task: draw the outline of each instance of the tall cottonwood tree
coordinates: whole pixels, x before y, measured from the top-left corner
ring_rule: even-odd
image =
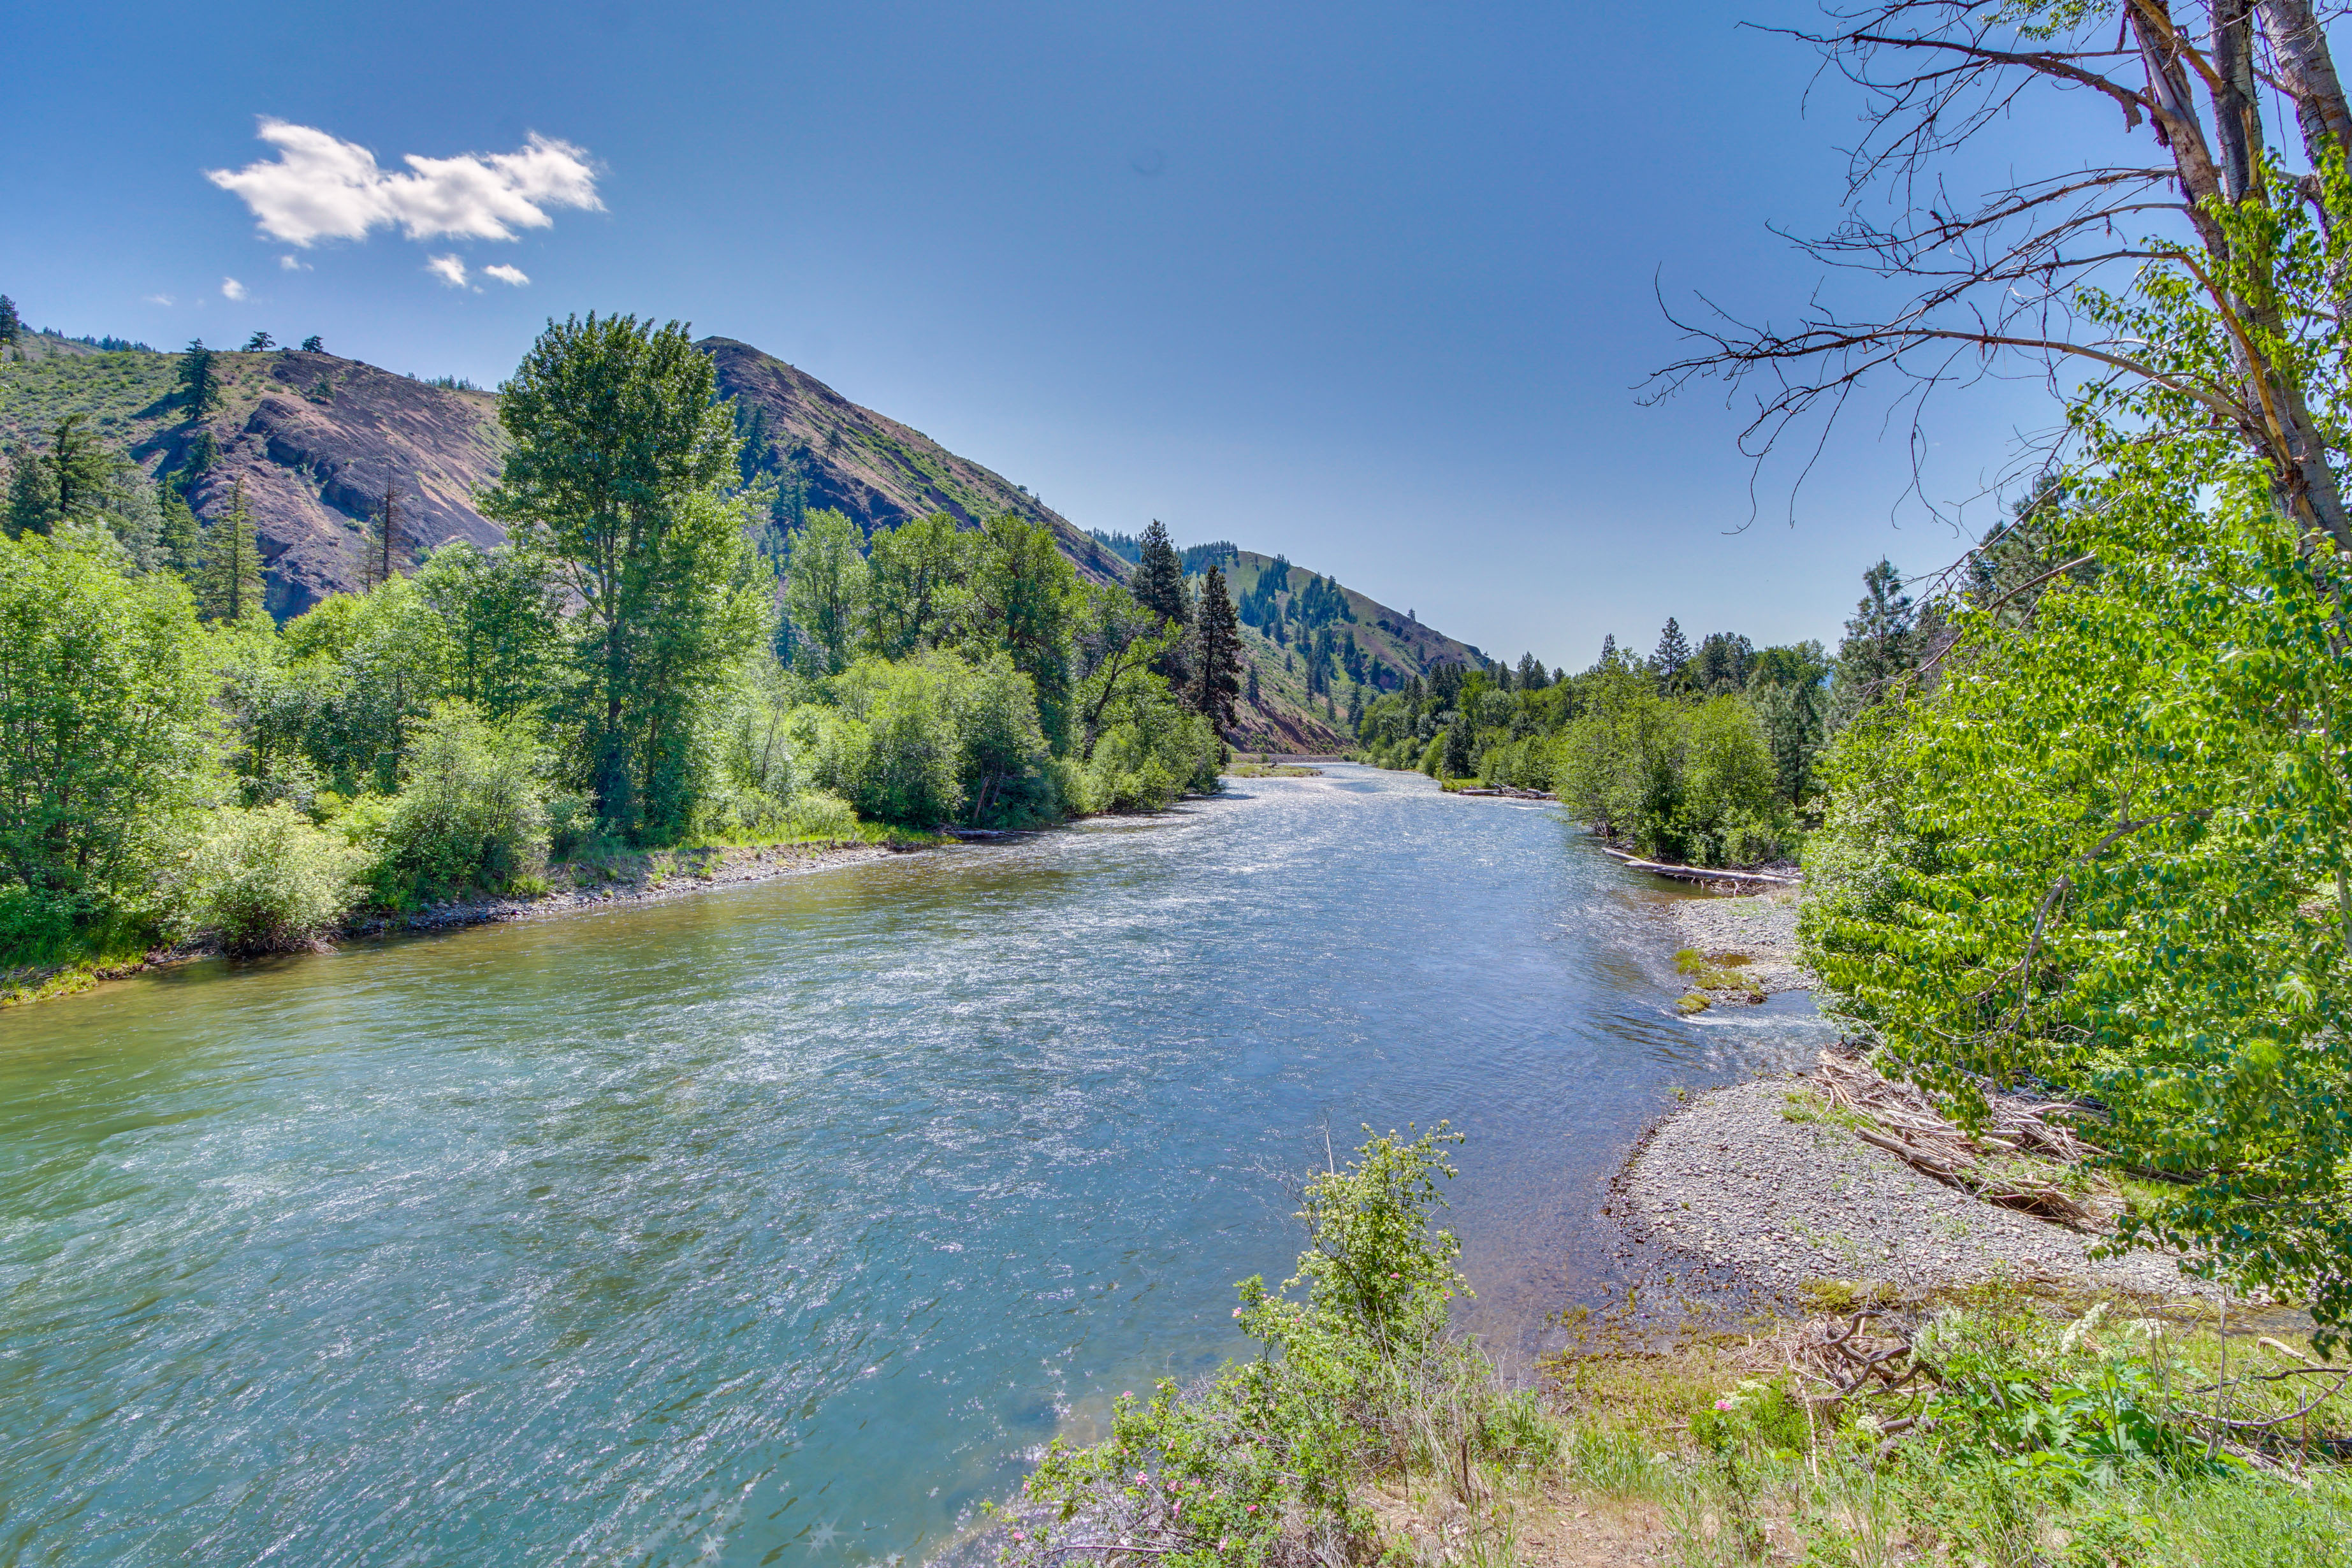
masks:
[[[732,407],[715,397],[715,369],[681,324],[591,315],[548,325],[501,391],[500,419],[512,439],[499,482],[482,494],[484,513],[510,525],[527,547],[542,552],[581,605],[570,627],[582,749],[576,765],[600,818],[610,829],[651,841],[682,831],[693,808],[692,730],[702,698],[760,637],[765,596],[751,580],[743,510],[719,488],[735,478],[737,438]]]

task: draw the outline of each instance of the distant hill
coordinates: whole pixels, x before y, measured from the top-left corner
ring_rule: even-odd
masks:
[[[188,497],[202,516],[220,516],[241,481],[264,558],[268,607],[283,619],[359,584],[361,552],[388,483],[399,496],[404,553],[412,562],[451,538],[496,544],[504,531],[475,510],[474,495],[497,477],[505,446],[494,393],[428,382],[325,353],[217,353],[222,404],[207,423],[218,457]],[[736,400],[751,461],[781,486],[793,511],[835,507],[870,531],[943,510],[969,528],[1009,511],[1045,525],[1083,575],[1107,584],[1127,577],[1136,543],[1129,533],[1084,531],[1021,487],[887,416],[856,405],[804,372],[738,340],[708,337],[698,345],[714,359],[720,391]],[[1307,569],[1222,542],[1190,549],[1188,566],[1221,565],[1244,615],[1244,654],[1257,668],[1259,701],[1243,706],[1235,738],[1248,747],[1324,752],[1342,744],[1349,683],[1335,679],[1331,703],[1309,696],[1300,637],[1325,626],[1368,686],[1387,690],[1444,662],[1479,663],[1479,651]],[[43,445],[60,416],[81,412],[101,441],[128,452],[152,473],[181,468],[197,434],[173,400],[181,355],[29,333],[0,365],[0,440]]]
[[[1244,653],[1258,670],[1259,700],[1243,703],[1235,726],[1236,743],[1247,748],[1320,752],[1352,744],[1345,725],[1349,679],[1333,679],[1328,700],[1307,695],[1307,658],[1318,633],[1327,626],[1342,650],[1353,648],[1353,665],[1372,692],[1391,690],[1443,664],[1482,666],[1485,657],[1477,647],[1460,642],[1331,579],[1277,557],[1240,549],[1196,547],[1190,554],[1204,573],[1212,563],[1221,568],[1242,614]]]

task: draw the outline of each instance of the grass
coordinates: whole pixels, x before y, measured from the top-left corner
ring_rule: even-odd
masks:
[[[71,928],[19,933],[0,952],[0,1009],[86,991],[105,978],[140,965],[156,944],[156,934],[142,924],[124,918]]]

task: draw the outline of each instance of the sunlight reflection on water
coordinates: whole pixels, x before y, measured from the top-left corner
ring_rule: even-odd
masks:
[[[1465,1323],[1523,1363],[1549,1312],[1609,1283],[1595,1210],[1602,1181],[1668,1091],[1807,1056],[1822,1028],[1801,997],[1696,1025],[1673,1016],[1661,896],[1550,813],[1443,795],[1419,777],[1337,767],[1324,780],[1260,781],[1170,815],[848,868],[678,900],[237,968],[202,964],[0,1018],[0,1559],[68,1564],[200,1561],[690,1563],[861,1562],[932,1552],[1055,1431],[1084,1432],[1120,1390],[1204,1372],[1233,1352],[1232,1281],[1285,1275],[1297,1249],[1289,1184],[1359,1126],[1451,1121],[1468,1134],[1451,1214],[1477,1295]]]

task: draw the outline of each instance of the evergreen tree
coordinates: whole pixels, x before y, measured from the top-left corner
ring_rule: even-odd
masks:
[[[1458,719],[1445,732],[1442,766],[1445,777],[1463,778],[1471,776],[1475,769],[1472,753],[1473,725],[1465,716]]]
[[[200,604],[207,618],[235,622],[260,605],[262,599],[262,566],[241,479],[234,485],[229,510],[205,530],[203,559],[197,588]]]
[[[22,334],[22,322],[17,308],[11,298],[0,294],[0,349],[16,346]]]
[[[161,513],[158,540],[162,563],[192,584],[199,579],[202,559],[202,535],[200,526],[179,485],[166,479],[156,480],[158,506]]]
[[[319,334],[312,334],[302,341],[300,347],[303,353],[324,353],[322,339]]]
[[[1254,660],[1247,665],[1245,700],[1253,707],[1261,706],[1258,668]]]
[[[114,461],[83,428],[87,416],[74,413],[64,417],[52,432],[50,447],[46,459],[51,472],[50,489],[59,519],[87,518],[99,510],[113,479]]]
[[[1856,615],[1847,622],[1837,657],[1832,729],[1840,728],[1881,697],[1891,681],[1914,667],[1917,658],[1917,619],[1911,596],[1903,592],[1900,573],[1884,557],[1864,573],[1865,595],[1858,602]]]
[[[1517,684],[1520,689],[1531,691],[1542,689],[1550,683],[1545,668],[1531,652],[1524,653],[1518,664]]]
[[[182,357],[177,374],[178,399],[184,417],[191,421],[200,421],[214,410],[219,400],[219,387],[214,353],[199,339],[192,340]]]
[[[1596,668],[1604,670],[1614,668],[1620,658],[1613,633],[1604,634],[1604,639]]]
[[[1139,563],[1129,580],[1129,591],[1165,623],[1188,624],[1191,607],[1181,562],[1163,524],[1155,518],[1141,535]]]
[[[1202,584],[1193,640],[1193,707],[1208,718],[1220,735],[1232,727],[1240,685],[1240,634],[1238,618],[1221,568],[1211,566]]]
[[[12,540],[31,533],[48,534],[60,514],[57,506],[52,470],[47,463],[26,442],[19,440],[10,452],[6,524],[7,534]]]
[[[1687,668],[1692,658],[1691,648],[1676,620],[1670,616],[1664,627],[1650,663],[1652,673],[1664,690],[1679,690],[1687,683]]]
[[[275,347],[275,340],[267,331],[256,331],[249,338],[242,350],[248,353],[266,352]]]
[[[1756,656],[1753,645],[1744,635],[1718,633],[1707,636],[1699,647],[1693,669],[1694,681],[1699,689],[1711,695],[1741,690],[1747,687]]]

